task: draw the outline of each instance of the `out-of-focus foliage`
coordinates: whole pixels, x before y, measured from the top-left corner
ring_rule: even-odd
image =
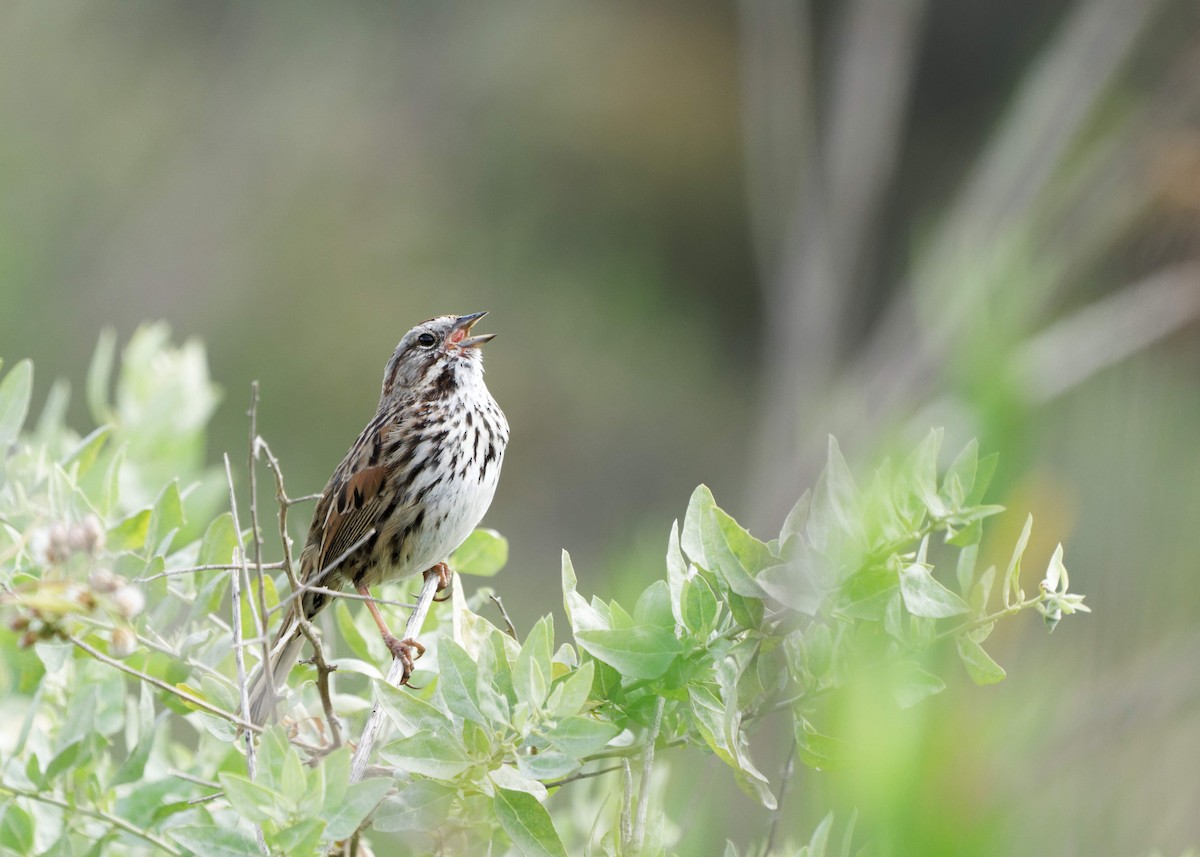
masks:
[[[559,546],[624,604],[661,560],[662,523],[701,480],[754,532],[771,532],[824,462],[827,435],[836,434],[853,463],[908,449],[939,424],[951,454],[972,437],[1001,456],[991,491],[1010,511],[995,518],[978,562],[1004,569],[1028,512],[1037,518],[1026,557],[1042,567],[1061,538],[1096,619],[1066,623],[1049,642],[1034,622],[1003,624],[987,643],[997,661],[1025,665],[1005,682],[979,691],[957,686],[898,717],[869,719],[870,694],[836,716],[886,749],[870,795],[861,780],[796,773],[791,793],[809,796],[796,831],[816,828],[826,795],[864,807],[857,831],[932,857],[1024,853],[1180,853],[1200,841],[1197,696],[1200,491],[1197,212],[1200,208],[1200,21],[1195,0],[824,0],[660,3],[322,4],[65,1],[0,7],[0,352],[34,357],[40,377],[70,376],[70,423],[87,425],[85,361],[104,325],[128,335],[148,316],[203,339],[227,393],[212,425],[207,463],[242,459],[248,382],[264,382],[260,421],[298,494],[318,490],[373,408],[383,361],[401,331],[430,314],[488,308],[499,336],[488,358],[489,383],[514,426],[505,475],[487,522],[512,540],[504,600],[519,629],[556,605]],[[677,777],[705,783],[669,808],[692,851],[763,829],[769,817],[709,767],[678,762]],[[774,779],[779,763],[754,755]]]
[[[939,432],[932,433],[902,465],[885,462],[861,491],[832,439],[825,472],[790,513],[778,538],[760,542],[717,506],[707,487],[695,489],[682,524],[671,527],[664,568],[631,602],[582,597],[570,558],[563,554],[562,587],[572,642],[556,645],[553,617],[542,617],[521,640],[479,615],[487,590],[466,601],[460,591],[423,638],[429,647],[414,689],[391,687],[375,665],[388,659],[365,611],[339,602],[324,618],[339,677],[329,700],[342,727],[356,734],[372,693],[395,729],[365,780],[352,777],[350,749],[337,739],[309,670],[301,670],[282,725],[253,730],[238,714],[248,673],[288,589],[274,562],[252,582],[235,506],[220,514],[205,497],[200,450],[215,394],[199,344],[171,347],[164,326],[140,329],[123,353],[114,406],[107,402],[114,340],[103,338],[89,375],[91,408],[110,421],[82,439],[64,427],[60,407],[22,433],[31,394],[32,365],[22,361],[0,380],[0,523],[0,602],[5,618],[0,712],[20,713],[0,764],[0,847],[14,853],[260,855],[319,856],[341,841],[446,854],[674,854],[679,825],[663,809],[673,757],[697,750],[716,755],[749,798],[775,815],[770,832],[753,845],[764,853],[795,853],[776,833],[782,790],[752,759],[751,737],[770,721],[784,724],[767,755],[798,758],[815,770],[872,768],[877,762],[872,745],[850,740],[836,713],[839,701],[865,687],[880,695],[882,713],[910,708],[946,687],[929,655],[952,644],[971,680],[992,685],[1006,674],[982,647],[998,620],[1035,606],[1051,624],[1085,606],[1069,591],[1059,548],[1038,591],[1027,598],[1019,583],[1028,522],[1003,573],[975,568],[984,521],[1002,509],[980,503],[996,463],[970,443],[938,477]],[[450,560],[460,572],[493,576],[506,561],[507,542],[491,530],[478,530]],[[800,854],[825,855],[832,817],[825,818]],[[642,770],[635,792],[629,764]]]

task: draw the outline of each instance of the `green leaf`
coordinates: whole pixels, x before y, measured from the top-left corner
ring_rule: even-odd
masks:
[[[520,791],[530,794],[540,801],[544,801],[548,795],[548,790],[542,782],[527,775],[511,764],[503,764],[487,772],[488,780],[496,787],[513,791]]]
[[[133,750],[122,764],[109,786],[113,787],[140,780],[143,776],[146,764],[155,741],[157,729],[154,725],[144,730]],[[160,724],[167,717],[164,711],[154,723]],[[144,682],[141,686],[144,692],[148,686]]]
[[[144,509],[125,518],[109,530],[107,536],[107,547],[113,551],[139,551],[145,546],[152,512],[150,509]]]
[[[1020,602],[1023,598],[1019,582],[1021,560],[1029,539],[1032,525],[1032,517],[1030,513],[1027,518],[1022,531],[1015,546],[1014,551],[1005,575],[1003,586],[1004,603],[1007,608]]]
[[[705,568],[709,568],[709,561],[706,556],[702,534],[703,520],[706,513],[712,509],[715,505],[712,493],[705,485],[701,484],[695,489],[690,497],[681,534],[681,547],[692,562]]]
[[[102,423],[110,421],[112,413],[109,403],[109,386],[116,353],[116,335],[114,329],[106,328],[100,334],[94,354],[87,373],[86,384],[86,397],[91,414],[96,423]]]
[[[455,571],[461,574],[490,577],[500,571],[507,562],[509,550],[507,539],[493,529],[475,529],[449,558],[449,565]]]
[[[34,827],[33,822],[28,813],[15,803],[10,802],[3,810],[2,821],[0,821],[0,844],[17,854],[34,854]]]
[[[65,421],[70,399],[70,385],[65,379],[59,378],[53,382],[45,400],[34,430],[38,443],[51,447],[58,441],[65,427]]]
[[[806,857],[825,857],[834,817],[832,811],[824,817],[815,830],[806,849]]]
[[[794,538],[802,533],[807,523],[812,500],[810,489],[804,491],[785,519],[778,541],[785,546]]]
[[[745,736],[740,733],[740,713],[725,705],[719,694],[719,688],[711,684],[693,684],[688,686],[688,698],[696,726],[705,742],[719,758],[734,770],[736,781],[742,790],[770,810],[774,810],[778,804],[765,776],[753,765],[745,746]]]
[[[168,553],[168,546],[164,541],[182,527],[184,522],[183,505],[177,480],[171,480],[162,490],[157,498],[148,524],[145,545],[155,553]]]
[[[582,758],[598,751],[621,732],[620,728],[611,723],[587,717],[571,716],[562,719],[545,735],[549,741],[567,755]]]
[[[307,779],[304,767],[294,746],[289,744],[288,751],[284,757],[279,788],[292,805],[298,806],[307,789]]]
[[[794,731],[798,756],[803,764],[815,770],[829,771],[840,769],[851,756],[851,745],[846,741],[822,734],[803,718],[797,716],[794,723]]]
[[[830,435],[828,444],[827,463],[818,479],[805,528],[805,533],[811,545],[820,552],[826,551],[837,539],[837,532],[856,540],[861,540],[862,528],[860,511],[860,493],[835,438]]]
[[[265,837],[273,853],[279,853],[289,855],[309,855],[314,854],[323,837],[325,830],[325,822],[315,818],[307,818]]]
[[[610,622],[593,606],[588,603],[577,591],[577,580],[569,554],[564,550],[562,554],[562,587],[564,595],[564,608],[573,632],[605,630],[610,629]]]
[[[900,707],[908,708],[945,689],[945,684],[941,679],[927,672],[911,662],[900,662],[896,667],[894,678],[893,695]]]
[[[899,577],[901,594],[906,608],[911,615],[933,618],[943,618],[969,612],[969,607],[963,600],[936,580],[925,566],[915,563],[901,568]]]
[[[467,754],[458,737],[451,732],[445,731],[439,733],[425,732],[395,740],[381,749],[380,756],[405,771],[445,780],[453,778],[475,763]]]
[[[240,540],[235,528],[231,512],[224,512],[216,517],[208,526],[202,539],[197,559],[199,565],[221,565],[230,563],[234,549],[240,545]]]
[[[290,744],[286,733],[280,725],[274,725],[264,730],[259,741],[258,765],[258,784],[278,791],[282,786],[282,773],[285,759],[290,750]]]
[[[78,477],[81,478],[87,474],[95,462],[101,450],[114,431],[114,427],[110,425],[105,425],[96,429],[78,443],[75,447],[64,459],[62,463],[65,468],[72,464],[76,464],[78,468]]]
[[[561,717],[577,714],[586,703],[590,695],[594,676],[594,661],[588,661],[573,671],[556,685],[550,699],[552,716]]]
[[[958,654],[972,680],[978,685],[983,686],[998,683],[1006,677],[1006,672],[987,653],[978,642],[966,635],[959,635],[955,639]]]
[[[684,626],[694,634],[706,635],[714,629],[719,611],[719,605],[716,595],[703,576],[696,574],[684,582],[682,608]]]
[[[6,453],[8,446],[17,439],[28,412],[32,391],[32,379],[33,369],[31,361],[25,359],[16,364],[0,382],[0,454]]]
[[[625,630],[599,631],[581,631],[576,634],[576,639],[589,654],[613,667],[624,675],[632,678],[649,679],[657,678],[666,672],[682,649],[680,642],[671,634],[658,627],[648,626],[636,626]]]
[[[394,782],[391,778],[373,778],[363,780],[349,786],[342,801],[334,807],[332,813],[325,816],[327,838],[337,841],[348,838],[355,832],[389,792]]]
[[[382,832],[417,831],[432,831],[441,828],[445,822],[457,791],[455,787],[432,780],[418,779],[401,786],[397,795],[388,799],[380,806],[373,820],[373,829]]]
[[[452,713],[485,726],[491,721],[481,711],[478,694],[478,667],[464,648],[452,639],[445,639],[440,642],[438,652],[438,664],[439,672],[438,689],[446,706]]]
[[[992,453],[979,459],[976,470],[974,487],[967,498],[965,505],[974,506],[980,503],[990,485],[996,469],[999,457],[997,453]]]
[[[764,543],[753,537],[730,516],[710,502],[701,517],[701,535],[705,553],[709,562],[708,569],[719,574],[733,592],[744,597],[761,598],[766,595],[755,579],[755,575],[764,568],[777,562]]]
[[[635,624],[655,626],[674,633],[675,625],[675,619],[671,606],[671,594],[667,581],[659,579],[653,582],[641,593],[635,605],[633,617]]]
[[[363,661],[370,662],[375,660],[368,641],[359,630],[344,599],[337,599],[334,608],[334,617],[341,637],[355,656]]]
[[[670,597],[670,605],[675,621],[681,624],[686,624],[684,620],[682,602],[684,589],[688,575],[687,566],[680,547],[678,521],[674,521],[670,532],[666,557],[667,581]]]
[[[967,502],[974,490],[978,465],[978,441],[972,438],[951,464],[943,479],[941,493],[947,504],[954,510],[961,509]]]
[[[282,820],[286,815],[284,795],[274,790],[240,775],[229,772],[219,772],[217,776],[229,805],[243,817],[253,822],[259,823],[270,820]]]
[[[912,489],[932,518],[944,518],[948,511],[938,493],[937,476],[937,461],[943,433],[941,429],[932,429],[914,453],[911,468],[913,482]]]
[[[552,617],[547,615],[535,624],[522,646],[513,669],[512,678],[513,685],[518,700],[524,702],[533,710],[540,709],[545,700],[552,681],[552,671],[551,660],[553,637]]]
[[[450,719],[437,707],[419,697],[410,689],[395,687],[383,680],[373,682],[378,700],[388,716],[402,735],[409,736],[425,731],[436,731],[448,729],[451,723]]]
[[[253,836],[241,829],[218,828],[211,825],[191,825],[171,828],[168,833],[175,841],[199,857],[262,857]]]
[[[566,857],[565,848],[546,809],[529,793],[496,788],[493,804],[499,823],[520,853],[526,857]]]

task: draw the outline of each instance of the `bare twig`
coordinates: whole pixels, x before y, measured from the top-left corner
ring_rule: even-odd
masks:
[[[415,603],[392,600],[341,590],[336,590],[325,587],[302,583],[299,591],[293,593],[270,610],[271,613],[277,612],[287,605],[295,598],[309,592],[320,593],[336,598],[368,602],[405,609],[415,609]],[[363,542],[375,533],[372,529],[357,545]]]
[[[264,567],[262,556],[263,538],[258,518],[256,461],[257,457],[257,410],[259,399],[259,385],[256,379],[252,384],[251,402],[248,414],[250,423],[248,463],[250,495],[250,508],[256,573],[259,614],[259,627],[262,649],[262,662],[264,670],[270,667],[270,643],[267,631],[267,621],[268,613],[265,596]],[[282,535],[286,541],[287,534],[285,530]]]
[[[288,577],[292,592],[279,606],[289,602],[302,594],[307,583],[301,584],[296,573],[287,526],[287,511],[293,503],[286,494],[281,466],[269,446],[261,437],[256,437],[253,446],[255,458],[261,453],[274,475],[279,509],[278,521],[284,555],[283,566]],[[329,674],[337,668],[326,661],[319,636],[315,633],[303,609],[293,609],[291,613],[301,632],[312,648],[313,653],[311,662],[318,671],[317,684],[327,722],[329,726],[333,748],[339,747],[342,743],[341,728],[332,701]],[[314,582],[322,582],[333,569],[348,555],[374,534],[372,529],[318,574]],[[273,697],[275,692],[273,676],[269,679]]]
[[[496,605],[506,626],[507,633],[515,640],[519,640],[517,633],[510,617],[505,608],[499,595],[494,594],[490,594],[489,597]]]
[[[100,661],[164,691],[179,697],[194,706],[230,722],[244,729],[256,732],[262,732],[261,727],[239,716],[211,704],[162,680],[131,667],[106,655],[75,636],[67,635],[66,639],[78,648]]]
[[[783,800],[792,775],[793,777],[796,749],[796,739],[793,731],[789,748],[781,773],[780,783],[776,795],[776,806],[771,815],[771,822],[763,851],[763,855],[770,855],[777,833],[778,826],[783,814],[782,810]]]
[[[231,573],[232,627],[233,648],[238,680],[241,710],[244,714],[250,710],[247,676],[245,667],[242,634],[241,599],[241,577],[236,567]],[[224,460],[230,498],[231,512],[236,532],[241,532],[238,516],[236,497],[229,457],[225,453]],[[244,737],[246,747],[247,769],[249,777],[253,782],[256,775],[256,760],[253,734],[246,730]],[[239,549],[238,553],[244,568],[245,564],[245,551]]]
[[[633,836],[633,845],[634,853],[640,853],[643,844],[649,799],[650,785],[656,742],[661,728],[666,697],[658,696],[656,704],[654,719],[646,741],[639,794]]]
[[[377,699],[365,725],[351,762],[350,782],[355,783],[362,779],[383,722],[384,714],[382,706]],[[437,590],[439,580],[437,575],[430,574],[426,578],[419,595],[416,607],[410,617],[404,631],[403,639],[412,639],[419,635]],[[395,686],[403,674],[404,666],[401,660],[394,659],[385,680]]]
[[[370,540],[376,532],[373,527],[358,538],[355,543],[337,555],[334,561],[321,570],[311,583],[292,580],[293,591],[275,606],[275,611],[299,598],[307,592],[331,592],[337,595],[347,594],[320,586],[314,586],[315,583],[325,580],[349,556]],[[294,571],[288,576],[294,579],[295,575]]]
[[[632,819],[633,781],[631,765],[628,759],[624,759],[622,763],[623,779],[623,798],[620,819],[620,838],[621,846],[619,854],[629,855],[632,845]]]
[[[579,772],[559,779],[544,783],[547,789],[559,787],[576,781],[591,778],[623,769],[621,765],[615,765],[591,771]]]
[[[229,571],[241,568],[240,564],[206,564],[168,570],[145,577],[134,578],[132,582],[141,583],[153,581],[161,578],[212,571]],[[282,563],[276,563],[263,563],[263,570],[282,570]]]
[[[16,797],[21,797],[62,808],[73,813],[79,813],[108,823],[154,846],[166,854],[183,857],[183,853],[171,843],[144,829],[139,827],[120,817],[101,810],[73,804],[43,792],[28,791],[0,783],[0,790]]]

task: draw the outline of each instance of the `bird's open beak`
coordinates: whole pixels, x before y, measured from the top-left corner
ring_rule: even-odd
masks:
[[[469,336],[470,331],[476,322],[488,313],[484,311],[461,316],[457,319],[449,337],[449,342],[461,348],[477,348],[494,338],[496,334],[486,334],[475,336]]]

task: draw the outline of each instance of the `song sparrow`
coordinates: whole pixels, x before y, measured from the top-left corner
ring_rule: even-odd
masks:
[[[303,583],[336,590],[349,583],[365,596],[372,585],[421,573],[439,573],[445,586],[450,578],[443,560],[468,537],[490,505],[499,477],[509,431],[506,419],[485,386],[480,348],[495,334],[470,336],[472,327],[486,312],[436,318],[417,325],[402,338],[386,366],[377,412],[336,468],[318,501],[301,557],[299,575]],[[305,641],[292,611],[288,612],[271,647],[269,666],[251,679],[249,718],[256,723],[264,723],[273,713],[276,687],[282,687]],[[424,651],[415,640],[398,640],[389,630],[374,601],[366,602],[389,650],[404,663],[404,682],[412,671],[413,650]],[[307,590],[297,602],[310,620],[334,596]]]

